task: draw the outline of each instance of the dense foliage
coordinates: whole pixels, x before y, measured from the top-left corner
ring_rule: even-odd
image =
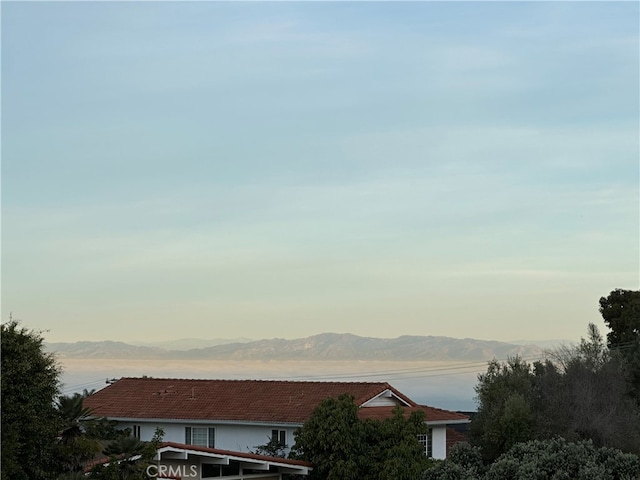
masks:
[[[480,480],[483,476],[485,471],[480,448],[472,446],[465,442],[455,444],[451,449],[446,461],[439,461],[431,468],[425,471],[422,476],[422,480]]]
[[[312,462],[314,467],[309,479],[336,480],[415,480],[428,465],[422,446],[417,439],[418,433],[426,433],[423,412],[414,412],[406,417],[401,409],[395,409],[393,417],[383,421],[373,420],[362,420],[358,418],[358,407],[350,395],[342,395],[337,398],[328,398],[315,409],[311,417],[295,435],[295,443],[290,457]]]
[[[473,445],[456,444],[448,459],[425,472],[424,480],[446,480],[603,479],[628,480],[640,478],[640,344],[640,291],[615,290],[600,299],[600,311],[606,324],[610,329],[606,344],[595,325],[589,325],[588,337],[577,346],[560,348],[550,352],[546,360],[530,364],[519,358],[490,362],[486,373],[480,375],[476,386],[478,413],[471,426],[470,439]]]
[[[454,446],[447,460],[438,463],[424,473],[422,480],[597,480],[637,480],[640,476],[640,456],[605,447],[598,448],[591,441],[569,442],[561,438],[545,440],[536,440],[516,444],[492,463],[485,467],[482,462],[479,448],[463,443]]]
[[[498,458],[489,468],[482,480],[529,480],[533,479],[546,480],[559,480],[563,479],[572,480],[637,480],[640,476],[640,456],[605,447],[595,447],[592,441],[570,442],[560,438],[543,441],[536,440],[516,445],[505,454]]]
[[[640,291],[616,289],[607,296],[600,299],[600,311],[606,324],[611,330],[607,335],[607,343],[609,348],[620,355],[624,361],[628,377],[629,393],[640,406]]]
[[[1,472],[1,480],[36,480],[49,478],[56,467],[55,446],[61,423],[56,413],[54,401],[59,392],[58,374],[60,369],[52,356],[43,351],[43,339],[40,333],[22,328],[16,321],[11,320],[1,326],[1,449],[2,453]]]
[[[57,413],[62,423],[56,450],[60,471],[67,472],[82,471],[85,463],[101,452],[102,447],[97,438],[86,433],[86,426],[90,421],[91,410],[83,406],[84,395],[77,393],[70,396],[62,396],[56,400]]]
[[[541,440],[560,436],[570,441],[591,440],[598,447],[604,446],[640,453],[640,411],[628,394],[628,385],[623,362],[617,355],[610,355],[594,324],[589,327],[589,339],[572,348],[566,347],[554,352],[551,359],[531,365],[518,357],[504,362],[491,361],[485,374],[480,375],[476,388],[478,403],[478,413],[471,427],[470,440],[475,446],[481,446],[485,462],[490,463],[517,443],[536,439]]]
[[[83,400],[90,392],[78,393],[68,396],[59,396],[59,382],[60,368],[52,355],[44,351],[41,333],[21,327],[17,321],[11,320],[1,325],[1,414],[2,456],[0,466],[2,480],[41,480],[86,478],[83,469],[87,462],[101,454],[109,455],[114,459],[128,458],[133,453],[142,457],[134,462],[125,460],[96,468],[88,477],[99,479],[146,479],[144,468],[153,457],[162,432],[158,432],[154,442],[140,442],[127,435],[131,432],[117,430],[113,421],[93,418],[89,409],[83,406]],[[108,445],[103,452],[103,443]]]
[[[111,442],[105,449],[103,453],[109,456],[110,462],[106,464],[100,464],[95,466],[89,473],[88,478],[95,480],[149,480],[147,473],[147,468],[152,462],[157,450],[161,443],[164,433],[162,429],[157,428],[153,438],[150,442],[145,442],[131,436],[122,436]]]
[[[608,345],[612,348],[624,346],[637,342],[640,337],[640,291],[636,291],[616,289],[607,296],[600,299],[600,312],[603,317],[604,321],[611,330],[607,336]]]

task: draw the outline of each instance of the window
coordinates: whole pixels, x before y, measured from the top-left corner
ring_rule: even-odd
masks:
[[[418,440],[423,446],[425,454],[428,458],[432,457],[432,430],[433,429],[429,428],[427,434],[418,434]]]
[[[133,425],[133,437],[139,439],[141,438],[141,426],[139,425]]]
[[[272,429],[271,441],[276,441],[280,444],[282,445],[286,445],[286,430],[282,430]]]
[[[206,446],[204,447],[215,448],[215,429],[210,427],[185,427],[185,444],[189,445]]]

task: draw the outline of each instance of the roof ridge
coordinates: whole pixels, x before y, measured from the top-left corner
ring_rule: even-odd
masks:
[[[201,382],[251,382],[274,383],[283,383],[300,384],[304,383],[309,384],[346,384],[353,385],[357,384],[364,385],[380,385],[395,389],[395,387],[391,386],[388,382],[378,381],[379,382],[356,381],[324,380],[297,380],[275,379],[235,379],[213,378],[208,378],[204,379],[200,378],[187,378],[165,377],[156,377],[145,376],[141,377],[122,377],[115,381],[127,380],[146,381],[178,381]]]

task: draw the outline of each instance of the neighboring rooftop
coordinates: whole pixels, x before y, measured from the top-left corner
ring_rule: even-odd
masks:
[[[168,419],[290,423],[297,424],[303,423],[310,417],[313,410],[327,397],[336,397],[346,393],[353,396],[358,406],[382,394],[394,396],[409,408],[420,408],[426,411],[427,421],[462,420],[467,416],[430,407],[421,407],[386,382],[337,382],[242,380],[213,380],[150,378],[123,378],[85,399],[85,406],[92,408],[96,415],[121,419]],[[389,415],[393,407],[370,406],[371,415]]]
[[[300,474],[306,475],[312,468],[312,464],[306,461],[272,457],[250,453],[217,449],[171,442],[164,442],[158,447],[157,454],[157,460],[162,459],[164,453],[170,458],[175,459],[175,453],[183,454],[178,458],[200,457],[207,459],[213,459],[224,460],[227,464],[231,461],[247,463],[249,466],[256,465],[263,465],[267,467],[285,468],[289,473],[292,470]],[[90,471],[94,466],[108,463],[114,459],[106,456],[102,456],[84,465],[85,472]],[[164,476],[156,478],[179,478],[181,477]]]
[[[455,423],[466,423],[470,420],[468,416],[460,413],[427,406],[413,406],[404,408],[404,416],[410,415],[414,411],[423,411],[425,414],[425,418],[428,423],[444,423],[448,424]],[[358,413],[359,417],[363,419],[377,419],[381,420],[392,416],[395,407],[389,406],[380,406],[378,407],[373,407],[360,409]]]

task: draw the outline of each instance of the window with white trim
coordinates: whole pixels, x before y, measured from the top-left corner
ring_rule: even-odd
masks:
[[[205,446],[203,447],[215,448],[215,428],[209,427],[185,427],[185,444],[190,445]]]
[[[429,428],[426,434],[418,434],[418,440],[424,448],[424,452],[427,457],[432,457],[432,430],[433,429]]]
[[[139,425],[133,425],[133,437],[140,439],[141,437],[141,426]]]

